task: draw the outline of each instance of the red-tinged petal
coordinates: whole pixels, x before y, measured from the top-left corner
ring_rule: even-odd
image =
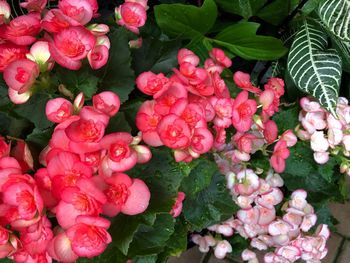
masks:
[[[80,215],[84,215],[86,211],[77,210],[73,204],[67,203],[61,200],[56,208],[56,217],[59,224],[62,228],[67,229],[72,226],[76,224],[76,218]]]
[[[133,150],[132,150],[129,157],[124,158],[122,159],[118,162],[116,162],[110,159],[107,160],[108,164],[108,166],[112,171],[117,172],[123,172],[129,170],[135,166],[137,162],[138,156],[137,158],[137,153]]]
[[[108,149],[112,144],[117,143],[119,142],[124,143],[127,145],[131,144],[131,143],[133,140],[133,138],[131,134],[126,132],[115,132],[117,133],[112,133],[105,136],[101,139],[100,144],[102,148]]]
[[[57,63],[66,68],[72,70],[78,70],[81,66],[82,64],[80,60],[76,60],[70,59],[70,58],[63,55],[58,49],[53,42],[49,42],[49,50],[52,56]]]
[[[145,183],[142,180],[138,179],[134,179],[132,184],[128,189],[130,193],[125,203],[122,207],[121,212],[128,215],[135,215],[141,213],[143,213],[147,208],[149,204],[150,197],[150,193],[149,189]]]
[[[258,224],[261,225],[266,225],[270,223],[276,218],[276,214],[275,209],[274,207],[270,208],[267,208],[265,207],[260,206],[258,207],[260,216],[259,219]]]
[[[147,131],[142,133],[142,138],[145,143],[149,145],[154,147],[158,147],[163,145],[163,142],[161,140],[157,131]]]
[[[73,106],[71,102],[65,99],[61,98],[55,98],[57,99],[52,99],[47,102],[46,107],[46,115],[48,119],[49,120],[56,123],[60,123],[64,121],[70,117],[73,113]]]
[[[109,116],[102,111],[98,111],[94,109],[96,108],[90,106],[86,106],[82,108],[79,114],[81,118],[81,119],[88,120],[92,120],[97,123],[97,122],[101,122],[106,126],[108,125],[109,121]]]
[[[95,185],[91,180],[82,178],[78,180],[76,185],[80,188],[80,190],[86,193],[93,198],[103,204],[106,202],[106,197]]]
[[[83,216],[79,216],[76,221],[77,223],[81,223],[89,225],[91,225],[108,229],[110,227],[111,223],[110,221],[106,219],[101,217]]]
[[[48,252],[50,256],[57,260],[61,262],[73,262],[77,260],[78,256],[74,253],[72,249],[71,242],[67,236],[66,233],[60,233],[51,241],[48,247]]]
[[[120,100],[118,96],[118,95],[113,92],[109,91],[105,91],[95,95],[92,99],[93,101],[93,107],[97,110],[106,114],[107,114],[112,117],[113,116],[119,111],[120,105]]]

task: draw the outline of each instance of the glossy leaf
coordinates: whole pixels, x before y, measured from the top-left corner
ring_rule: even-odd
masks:
[[[267,1],[268,0],[215,0],[218,5],[220,6],[223,11],[239,15],[246,19],[250,18],[251,17],[257,13],[264,5]]]

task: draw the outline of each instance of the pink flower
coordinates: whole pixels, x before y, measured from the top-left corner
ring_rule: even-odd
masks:
[[[78,22],[82,25],[89,23],[93,16],[93,10],[91,5],[89,1],[87,0],[61,0],[58,5],[59,9],[67,16],[70,17]]]
[[[184,201],[185,197],[185,193],[181,192],[178,192],[177,198],[175,203],[173,207],[170,212],[171,215],[175,218],[179,216],[181,214],[182,210],[182,206],[183,206],[182,202]]]
[[[0,3],[0,25],[1,25],[7,22],[10,17],[11,13],[11,9],[9,5],[6,0],[1,0]]]
[[[54,39],[49,42],[49,49],[52,56],[55,61],[62,66],[72,70],[78,70],[81,66],[81,60],[87,57],[89,51],[93,49],[96,42],[95,38],[90,31],[81,26],[75,26],[64,29],[58,33],[54,35]]]
[[[197,66],[199,64],[200,60],[198,56],[190,50],[186,49],[187,48],[183,48],[179,50],[177,55],[178,63],[181,64],[185,63],[186,62],[192,64],[193,66]]]
[[[44,8],[46,7],[47,1],[48,0],[25,0],[25,2],[20,3],[20,6],[27,9],[30,12],[37,12],[41,13]]]
[[[261,92],[262,91],[258,88],[252,85],[249,74],[241,72],[242,71],[238,71],[234,73],[233,78],[234,81],[237,86],[242,89],[250,92],[260,94]]]
[[[144,93],[148,95],[154,96],[154,98],[158,98],[162,93],[168,89],[169,85],[168,86],[169,81],[161,72],[157,75],[149,71],[148,72],[144,72],[137,77],[136,82],[137,87]]]
[[[311,137],[311,144],[310,142],[311,149],[317,152],[325,152],[328,150],[329,146],[328,140],[325,137],[323,131],[317,131],[313,133]]]
[[[51,240],[47,248],[48,254],[54,259],[60,262],[73,262],[77,260],[78,259],[78,255],[73,252],[72,247],[72,243],[65,232],[61,231]]]
[[[215,111],[216,115],[213,121],[214,125],[218,127],[228,128],[231,124],[232,120],[232,103],[230,98],[220,98],[222,99],[212,96],[209,100],[213,107]]]
[[[209,55],[214,61],[216,63],[224,68],[228,68],[231,67],[232,63],[232,61],[225,55],[224,51],[218,48],[213,48],[209,53]]]
[[[35,42],[36,37],[39,33],[41,29],[40,20],[40,16],[37,12],[36,14],[33,13],[31,14],[19,16],[15,18],[7,25],[0,25],[0,37],[10,41],[18,45],[29,45]]]
[[[256,135],[249,133],[236,133],[233,138],[233,139],[239,150],[244,152],[247,153],[252,153],[254,141],[258,139]]]
[[[260,185],[259,177],[255,174],[253,170],[249,169],[244,169],[237,174],[236,178],[238,182],[235,185],[235,190],[238,194],[248,196],[250,195],[258,189],[259,189]]]
[[[187,98],[188,94],[187,90],[186,89],[181,83],[177,82],[170,82],[169,87],[160,97],[156,98],[156,102],[154,106],[154,109],[156,113],[162,115],[166,115],[170,112],[170,108],[175,104],[177,100],[183,98]]]
[[[3,75],[5,81],[10,88],[16,91],[20,94],[24,93],[29,90],[34,83],[40,72],[38,64],[30,60],[26,59],[20,59],[14,61],[9,65],[6,68]]]
[[[266,140],[268,144],[270,144],[274,142],[277,138],[278,134],[278,128],[276,124],[273,120],[268,120],[268,121],[264,123],[264,129],[263,133]]]
[[[80,257],[84,257],[91,258],[100,255],[106,249],[108,244],[112,242],[112,239],[106,229],[108,229],[111,223],[106,219],[99,217],[83,216],[79,216],[76,221],[76,224],[68,229],[66,232],[66,234],[71,243],[71,247],[74,253]]]
[[[93,101],[93,106],[96,110],[106,114],[110,116],[111,117],[115,115],[116,115],[119,110],[120,106],[120,101],[118,95],[112,92],[108,91],[105,91],[98,94],[94,95],[92,99]]]
[[[245,132],[249,130],[252,124],[252,118],[255,113],[257,109],[257,106],[255,101],[250,99],[248,99],[248,92],[246,91],[241,91],[234,101],[232,107],[232,123],[235,128],[240,132]]]
[[[99,69],[105,65],[106,65],[107,62],[109,57],[109,49],[104,45],[97,45],[91,50],[90,50],[87,56],[89,63],[92,69],[96,70]]]
[[[214,250],[214,254],[216,258],[221,259],[225,258],[226,254],[232,252],[232,247],[228,241],[224,240],[218,242]]]
[[[267,83],[267,84],[264,85],[264,89],[267,90],[272,90],[275,94],[276,97],[279,98],[284,94],[284,81],[282,79],[278,78],[270,78]]]
[[[187,123],[181,118],[174,114],[169,114],[163,118],[158,125],[157,130],[161,140],[167,147],[174,149],[180,149],[187,148],[190,144],[191,132],[189,127]]]
[[[106,197],[95,185],[91,180],[87,179],[79,179],[77,182],[75,187],[65,187],[61,193],[61,200],[55,209],[56,213],[57,220],[61,227],[65,229],[69,228],[75,225],[78,216],[83,215],[98,216],[99,213],[102,212],[102,207],[107,201]]]
[[[16,60],[23,59],[24,59],[28,50],[26,46],[19,46],[15,44],[8,42],[10,43],[4,43],[0,44],[0,72],[3,72],[6,67],[12,62]],[[0,2],[1,4],[3,1]]]
[[[19,140],[16,142],[16,146],[12,149],[11,154],[12,157],[16,158],[20,165],[23,172],[24,171],[33,170],[34,163],[32,155],[28,146],[23,140]]]
[[[46,115],[48,119],[49,120],[56,123],[60,123],[64,121],[70,117],[73,113],[73,106],[71,102],[65,99],[61,98],[55,98],[57,99],[52,99],[47,102],[46,107]]]
[[[281,139],[285,141],[286,141],[288,147],[290,147],[294,146],[297,142],[297,138],[293,132],[292,130],[287,130],[281,135]]]
[[[108,25],[104,24],[92,24],[88,26],[88,28],[94,35],[98,37],[99,36],[103,36],[107,34],[110,30]]]
[[[289,156],[290,153],[288,147],[287,149],[287,145],[286,141],[282,140],[279,140],[274,147],[274,151],[272,157],[271,155],[270,163],[274,170],[278,173],[282,173],[285,169],[285,161]]]
[[[139,27],[141,27],[145,24],[147,16],[146,11],[142,4],[135,2],[125,2],[125,3],[121,5],[115,9],[115,14],[117,21],[118,25],[124,26],[129,30],[136,34],[139,34]]]
[[[138,179],[131,179],[128,175],[121,173],[115,173],[110,177],[105,179],[104,183],[102,178],[94,178],[97,185],[104,193],[108,201],[103,205],[103,214],[104,214],[110,217],[114,217],[121,212],[121,213],[129,215],[134,215],[142,213],[146,210],[149,204],[150,198],[150,192],[146,184],[142,180]]]
[[[191,138],[191,143],[190,150],[198,154],[203,154],[207,152],[212,148],[214,139],[212,133],[206,128],[195,128],[193,134]]]
[[[319,164],[324,164],[328,162],[329,158],[329,152],[316,152],[313,154],[315,162],[317,162]]]
[[[158,123],[160,122],[161,118],[160,114],[155,113],[154,107],[155,103],[155,101],[145,101],[140,107],[138,112],[136,116],[136,125],[138,129],[142,132],[142,137],[145,143],[146,143],[151,146],[158,147],[156,146],[160,146],[163,144],[158,134],[157,129]]]
[[[65,15],[61,10],[57,9],[50,9],[46,14],[42,20],[42,25],[43,29],[49,32],[53,33],[57,33],[71,26],[78,26],[81,24],[78,22],[70,17]]]

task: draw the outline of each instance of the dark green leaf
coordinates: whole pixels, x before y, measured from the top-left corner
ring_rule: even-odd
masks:
[[[205,0],[201,7],[197,7],[192,5],[176,4],[165,4],[159,5],[155,7],[155,14],[156,20],[159,26],[163,31],[165,33],[170,36],[179,37],[187,39],[191,39],[199,35],[203,35],[209,31],[215,23],[217,16],[217,8],[215,2],[212,0]]]
[[[249,22],[241,22],[228,27],[218,34],[212,41],[218,45],[227,48],[231,52],[245,59],[264,60],[272,60],[277,59],[283,56],[287,51],[287,50],[283,45],[282,41],[276,38],[269,36],[264,36],[256,35],[256,32],[260,24]]]
[[[277,26],[278,25],[286,18],[291,11],[295,8],[298,3],[298,1],[285,0],[277,0],[261,9],[257,14],[257,16],[267,22]]]
[[[115,132],[131,132],[131,128],[126,120],[124,112],[118,112],[118,114],[117,114],[110,119],[109,123],[105,132],[107,134]]]
[[[337,222],[336,218],[333,217],[331,212],[329,208],[327,203],[324,203],[320,204],[315,204],[313,205],[317,216],[317,220],[316,225],[323,224],[325,224],[329,226],[332,231],[334,231],[336,230],[335,226],[337,223]]]
[[[217,171],[212,178],[211,184],[197,195],[193,198],[186,198],[184,202],[183,209],[183,213],[185,217],[186,221],[190,223],[192,230],[199,231],[207,227],[227,219],[237,210],[237,206],[235,205],[229,192],[226,188],[226,181],[224,176]]]
[[[97,86],[99,79],[86,67],[82,67],[80,70],[76,71],[69,70],[61,68],[57,69],[56,76],[60,84],[65,84],[66,88],[73,92],[74,94],[78,94],[79,92],[83,92],[86,98],[91,98],[95,94],[97,90]]]
[[[239,15],[246,19],[247,19],[256,14],[264,5],[267,1],[268,0],[215,0],[218,5],[220,6],[223,11]]]
[[[29,100],[29,101],[24,104],[18,105],[14,105],[14,111],[20,116],[34,123],[35,127],[41,130],[43,130],[53,126],[53,123],[46,118],[45,111],[46,104],[50,98],[51,100],[53,96],[47,93],[35,93]]]
[[[318,165],[317,170],[320,175],[328,182],[331,183],[333,178],[334,175],[335,177],[335,170],[340,168],[336,167],[337,163],[335,159],[336,158],[330,158],[328,162],[327,163],[322,165]]]
[[[151,71],[155,73],[159,73],[161,72],[165,74],[171,72],[172,68],[177,65],[177,53],[180,46],[180,41],[161,41],[157,39],[152,38],[150,39],[144,39],[143,43],[141,48],[137,49],[133,52],[133,65],[137,76],[138,75],[143,72],[147,71]]]
[[[134,73],[131,67],[131,56],[128,43],[128,34],[124,28],[118,28],[108,35],[111,42],[111,48],[109,52],[109,59],[107,65],[97,72],[98,77],[101,78],[99,85],[99,90],[109,90],[117,93],[120,99],[121,103],[125,102],[127,100],[130,93],[134,88]]]
[[[174,158],[169,150],[164,148],[159,148],[155,149],[152,149],[152,161],[142,165],[138,165],[127,173],[133,177],[139,178],[145,181],[151,192],[151,197],[150,204],[147,210],[149,212],[169,212],[175,202],[178,190],[182,180],[186,175],[186,171],[182,166],[186,167],[189,165],[182,165],[175,162]]]
[[[295,127],[299,124],[298,117],[298,116],[300,109],[298,105],[296,105],[290,108],[281,110],[273,116],[273,119],[276,123],[278,127],[279,131],[280,134],[289,129],[294,130]]]
[[[136,258],[132,260],[132,262],[139,263],[155,263],[157,259],[157,255],[151,255],[147,256],[143,256],[137,257]]]
[[[32,131],[32,133],[27,136],[26,141],[27,142],[33,144],[37,146],[41,149],[45,148],[48,144],[48,143],[51,138],[53,132],[53,128],[49,128],[45,130],[41,130],[36,128]]]

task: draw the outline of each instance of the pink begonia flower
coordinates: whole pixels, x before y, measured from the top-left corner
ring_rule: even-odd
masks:
[[[287,145],[286,141],[282,140],[279,140],[274,147],[274,151],[271,157],[270,162],[270,163],[274,170],[278,173],[282,173],[285,169],[285,160],[289,157],[290,153],[288,147],[287,149]]]
[[[232,63],[231,59],[226,56],[223,50],[222,50],[218,48],[214,48],[209,52],[209,56],[214,60],[214,62],[218,64],[224,68],[228,68],[231,67]]]
[[[22,7],[26,9],[30,12],[37,12],[41,13],[43,11],[47,4],[47,0],[25,0],[25,2],[21,2],[20,5]]]
[[[283,195],[282,191],[277,188],[273,188],[273,189],[266,193],[262,194],[261,195],[257,200],[257,203],[262,206],[267,207],[265,208],[271,209],[278,204],[283,201]]]
[[[190,151],[199,154],[203,154],[207,152],[212,148],[214,139],[212,133],[206,128],[195,128],[192,136],[191,139]]]
[[[109,49],[104,45],[96,45],[92,50],[91,49],[87,55],[88,61],[92,69],[96,70],[99,69],[105,65],[106,65],[107,62],[109,57]]]
[[[307,199],[307,193],[306,191],[302,189],[298,189],[293,192],[291,196],[291,200],[289,202],[289,206],[291,207],[303,211],[307,204],[306,197]]]
[[[297,142],[297,138],[295,134],[294,134],[292,130],[286,130],[281,136],[281,140],[282,140],[286,141],[287,145],[287,147],[291,147],[294,146]]]
[[[136,3],[138,3],[142,5],[145,9],[146,11],[149,7],[147,6],[148,0],[125,0],[125,2]]]
[[[257,224],[259,220],[260,214],[259,209],[256,207],[251,207],[253,208],[246,209],[242,209],[237,212],[237,218],[243,222],[245,224],[249,224],[249,225],[253,224]]]
[[[237,182],[234,187],[236,192],[241,195],[245,195],[248,196],[254,192],[259,189],[260,185],[259,177],[255,174],[253,170],[249,169],[245,169],[241,171],[236,175]]]
[[[52,99],[47,102],[46,107],[46,115],[48,119],[52,122],[56,123],[60,123],[64,121],[70,117],[73,113],[73,106],[71,102],[63,98],[55,98],[57,99]]]
[[[28,48],[25,46],[19,46],[15,44],[9,42],[7,43],[1,43],[0,46],[0,72],[3,72],[6,67],[12,62],[20,59],[24,59],[26,57],[26,53],[28,53]]]
[[[332,147],[333,148],[341,143],[343,138],[343,131],[341,129],[333,128],[329,128],[327,133],[327,137],[330,147]]]
[[[214,249],[214,254],[216,258],[221,259],[225,258],[226,254],[232,252],[232,247],[229,242],[225,240],[220,240],[216,245]]]
[[[253,141],[257,139],[257,138],[254,134],[250,133],[241,133],[237,132],[234,136],[233,139],[239,150],[248,153],[252,153],[253,147]]]
[[[268,121],[264,123],[264,132],[263,130],[264,137],[268,144],[270,144],[274,142],[277,138],[278,134],[278,128],[276,123],[272,120],[268,120]]]
[[[121,5],[115,9],[115,13],[116,19],[118,24],[125,27],[132,32],[136,34],[139,34],[139,28],[143,26],[145,24],[147,17],[146,11],[143,5],[139,3],[135,2],[125,2],[125,3]]]
[[[219,98],[212,96],[209,100],[215,111],[215,117],[213,121],[214,125],[218,127],[227,128],[231,125],[232,121],[232,102],[230,98]]]
[[[136,116],[136,125],[138,129],[142,132],[142,137],[145,143],[146,143],[151,146],[157,147],[163,145],[162,141],[161,141],[157,131],[157,126],[161,119],[161,117],[159,114],[155,113],[154,109],[155,101],[145,101],[140,107],[138,112]]]
[[[170,111],[171,107],[175,104],[177,100],[183,98],[187,98],[188,94],[187,90],[186,89],[181,83],[177,82],[170,82],[169,87],[160,97],[156,98],[156,102],[154,106],[154,109],[157,114],[164,115],[162,116],[167,115]]]
[[[68,237],[66,233],[61,231],[49,242],[47,249],[48,254],[54,259],[60,262],[73,262],[77,260],[78,259],[78,255],[72,250],[72,243],[70,239]]]
[[[34,178],[36,183],[38,187],[39,192],[43,199],[44,205],[45,207],[52,208],[58,204],[58,200],[53,196],[52,189],[52,182],[51,178],[50,178],[46,168],[39,168],[34,175]]]
[[[282,187],[284,184],[284,182],[281,176],[278,174],[271,172],[270,172],[265,179],[268,184],[272,187]]]
[[[144,93],[148,95],[154,96],[154,98],[158,98],[162,93],[168,89],[169,85],[169,79],[162,74],[163,73],[155,74],[151,72],[149,70],[148,72],[144,72],[139,75],[136,80],[136,84],[138,88],[139,89]]]
[[[205,85],[205,81],[208,80],[208,73],[205,69],[196,67],[192,64],[187,62],[182,62],[184,63],[180,64],[179,70],[175,69],[173,69],[180,81],[182,81],[188,88],[193,93],[197,95],[209,96],[213,94],[214,90],[212,86]]]
[[[89,23],[93,16],[93,10],[91,5],[88,0],[60,0],[58,6],[59,8],[65,15],[70,17],[78,22],[82,25]]]
[[[301,120],[301,122],[305,130],[306,130],[311,134],[312,134],[317,130],[322,130],[326,128],[327,124],[326,119],[325,121],[326,115],[324,111],[317,111],[315,112],[308,112]]]
[[[110,116],[107,114],[103,112],[98,110],[92,106],[84,106],[79,113],[79,116],[84,120],[91,120],[95,122],[100,122],[104,125],[107,126],[109,122]]]
[[[27,92],[32,86],[38,77],[40,72],[38,64],[30,60],[26,59],[20,59],[12,62],[5,69],[3,76],[5,81],[9,87],[9,89],[12,89],[20,94]]]
[[[267,90],[272,90],[275,94],[276,97],[279,98],[284,95],[284,82],[282,79],[278,78],[270,78],[266,84],[264,85],[264,89]]]
[[[214,89],[214,95],[220,98],[230,98],[230,93],[228,88],[224,80],[221,78],[219,73],[217,72],[215,72],[211,77],[212,85]]]
[[[77,182],[75,187],[65,187],[61,193],[61,200],[55,209],[56,215],[57,220],[60,226],[65,229],[69,228],[75,225],[77,217],[81,215],[98,216],[102,211],[102,207],[107,201],[106,197],[102,191],[100,191],[92,181],[88,179],[79,179]]]
[[[104,193],[108,201],[103,205],[103,214],[104,214],[110,217],[114,217],[121,212],[121,213],[129,215],[134,215],[142,213],[146,210],[149,204],[150,198],[150,192],[146,184],[142,180],[138,179],[131,179],[128,175],[121,173],[114,173],[111,177],[103,179],[100,177],[95,177],[94,179],[96,184]]]
[[[30,49],[30,53],[26,55],[27,58],[37,63],[40,67],[41,72],[44,72],[52,69],[54,65],[54,61],[51,57],[50,51],[49,50],[49,46],[47,41],[37,41],[32,45]]]
[[[235,83],[238,87],[242,89],[253,93],[260,94],[262,91],[258,88],[252,85],[250,77],[250,75],[246,73],[244,73],[240,71],[236,71],[233,75],[233,79]]]
[[[311,136],[311,141],[310,145],[312,150],[316,152],[325,152],[328,150],[329,146],[328,140],[326,139],[324,134],[323,131],[315,131]]]
[[[324,164],[328,162],[329,158],[329,152],[314,152],[313,156],[315,161],[319,164]]]
[[[255,113],[257,109],[257,106],[255,100],[248,99],[248,93],[247,91],[243,91],[238,94],[238,95],[234,101],[232,107],[233,108],[232,113],[232,123],[235,128],[240,132],[245,132],[249,130],[252,124],[253,123],[252,118]]]
[[[138,153],[130,146],[134,138],[128,133],[124,132],[118,132],[109,134],[103,137],[100,143],[101,148],[106,150],[107,152],[106,156],[103,159],[100,164],[99,172],[103,176],[109,177],[114,172],[123,172],[128,170],[135,166],[139,157],[137,157]]]
[[[199,251],[203,253],[207,253],[211,247],[215,246],[217,242],[216,241],[211,235],[209,235],[202,237],[202,236],[198,234],[194,234],[191,239],[192,239],[193,242],[199,246]]]
[[[93,49],[96,42],[95,38],[90,31],[81,26],[75,26],[64,29],[58,33],[54,35],[53,40],[50,40],[49,45],[49,49],[52,56],[55,61],[62,66],[69,69],[74,70],[78,70],[81,66],[81,60],[87,57],[89,51]]]
[[[19,163],[21,167],[22,171],[27,172],[25,171],[32,170],[33,170],[34,164],[33,158],[27,143],[25,141],[21,140],[17,140],[16,145],[11,151],[11,156],[15,158]]]
[[[175,149],[180,149],[187,148],[190,144],[191,132],[189,127],[187,123],[181,118],[174,114],[170,114],[162,118],[157,127],[157,131],[163,144],[170,148]]]
[[[115,115],[116,115],[119,110],[120,106],[120,100],[117,94],[114,93],[110,91],[104,91],[93,96],[92,101],[93,99],[93,106],[96,110],[106,114],[110,116],[111,117]]]
[[[42,20],[42,28],[47,31],[51,33],[57,33],[71,26],[80,26],[80,23],[70,17],[65,15],[61,10],[57,9],[52,9],[47,12]]]
[[[9,5],[6,0],[1,0],[0,3],[0,25],[4,24],[5,23],[9,20],[11,13],[11,9]]]
[[[179,216],[181,214],[182,210],[182,206],[183,206],[182,202],[184,201],[185,197],[185,193],[183,192],[178,192],[178,194],[175,203],[172,208],[170,212],[171,215],[175,218]]]
[[[0,190],[4,184],[8,179],[11,174],[22,174],[21,166],[20,165],[16,159],[12,157],[2,157],[0,160],[0,171],[1,169],[0,176]]]
[[[108,229],[110,225],[110,221],[106,219],[99,217],[83,216],[79,216],[76,221],[76,224],[69,228],[66,232],[67,237],[71,242],[71,247],[74,253],[80,257],[84,257],[91,258],[100,255],[107,248],[108,244],[112,242],[112,239],[106,229]]]
[[[191,50],[184,48],[183,48],[179,50],[177,55],[178,63],[181,64],[186,63],[184,62],[190,63],[194,66],[198,66],[198,65],[200,61],[199,57],[193,52]]]
[[[40,15],[37,13],[33,13],[25,15],[19,16],[13,19],[9,24],[5,25],[5,24],[0,26],[0,37],[12,42],[17,45],[30,45],[36,41],[36,37],[39,33],[41,29],[40,19]]]
[[[248,261],[248,263],[257,263],[259,262],[257,258],[256,253],[248,249],[246,249],[242,251],[241,256],[241,257],[243,261]]]

